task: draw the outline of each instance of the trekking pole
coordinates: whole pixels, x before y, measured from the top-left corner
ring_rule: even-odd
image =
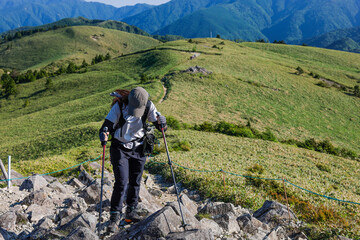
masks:
[[[170,158],[169,152],[165,135],[163,126],[161,126],[161,130],[164,141],[165,146],[167,154],[168,159],[168,163],[170,167],[173,180],[174,184],[175,191],[177,196],[177,200],[179,205],[180,215],[181,213],[182,223],[184,223],[180,226],[186,230],[186,226],[188,226],[185,221],[183,214],[179,197],[179,195],[176,182],[174,173],[172,165],[172,162]],[[157,116],[160,117],[160,113],[158,112],[157,111]]]
[[[104,171],[105,155],[105,151],[107,142],[105,140],[103,143],[102,141],[103,150],[102,165],[101,182],[100,202],[99,216],[98,233],[99,237],[100,236],[101,228],[101,223],[102,207],[103,189],[103,185]],[[104,127],[103,132],[104,133],[106,134],[108,130],[108,128],[106,127]]]

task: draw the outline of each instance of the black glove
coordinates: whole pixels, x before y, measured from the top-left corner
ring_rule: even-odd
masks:
[[[109,132],[100,132],[99,136],[101,143],[102,147],[103,146],[107,144]]]
[[[166,117],[161,115],[158,117],[158,121],[161,129],[162,127],[164,130],[167,126]]]

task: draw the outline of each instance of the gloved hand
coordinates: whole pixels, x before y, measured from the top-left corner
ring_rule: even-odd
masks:
[[[100,132],[99,136],[101,143],[102,146],[106,145],[106,144],[108,140],[109,132]]]
[[[167,125],[166,121],[166,117],[161,115],[159,116],[158,117],[158,123],[162,129],[163,128],[165,130]]]

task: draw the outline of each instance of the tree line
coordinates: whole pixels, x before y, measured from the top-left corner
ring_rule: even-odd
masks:
[[[55,71],[51,72],[43,68],[39,70],[29,70],[23,73],[13,70],[8,74],[5,70],[5,73],[1,76],[0,81],[1,86],[2,84],[3,95],[7,96],[14,95],[18,95],[18,90],[16,85],[19,84],[31,82],[38,80],[36,79],[48,78],[46,85],[46,89],[50,89],[53,85],[51,80],[48,79],[64,74],[81,73],[87,72],[87,68],[89,65],[84,59],[81,65],[77,65],[73,62],[70,61],[67,66],[63,65]],[[111,59],[110,53],[107,53],[105,56],[101,54],[96,55],[91,61],[91,65],[93,65]]]
[[[54,26],[46,28],[42,27],[33,29],[18,31],[17,31],[14,33],[9,33],[1,35],[1,41],[0,43],[4,43],[9,42],[13,40],[20,39],[23,37],[32,35],[36,33],[42,32],[46,32],[51,30],[55,30],[60,28],[64,28],[68,26],[69,25],[65,25],[57,26],[59,25],[54,25]]]

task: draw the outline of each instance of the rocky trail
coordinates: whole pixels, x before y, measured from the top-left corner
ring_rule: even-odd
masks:
[[[103,209],[100,238],[97,231],[98,227],[100,180],[100,165],[94,162],[89,165],[91,169],[91,176],[83,167],[78,177],[62,182],[53,177],[35,175],[25,180],[18,182],[18,186],[13,186],[10,191],[5,188],[0,190],[0,240],[5,239],[65,239],[70,240],[83,239],[156,239],[160,240],[169,239],[173,240],[188,239],[214,239],[219,240],[246,239],[255,240],[259,239],[278,240],[282,239],[291,240],[308,239],[300,230],[303,225],[296,217],[292,211],[288,212],[287,207],[277,202],[266,201],[263,207],[254,212],[229,203],[218,202],[202,199],[198,192],[185,189],[179,184],[182,209],[187,226],[184,231],[179,211],[179,207],[173,185],[165,181],[161,176],[146,174],[140,192],[140,200],[137,212],[142,220],[137,223],[120,227],[118,232],[112,235],[106,234],[106,227],[109,223],[110,196],[112,191],[113,177],[109,172],[105,172],[105,177]]]

